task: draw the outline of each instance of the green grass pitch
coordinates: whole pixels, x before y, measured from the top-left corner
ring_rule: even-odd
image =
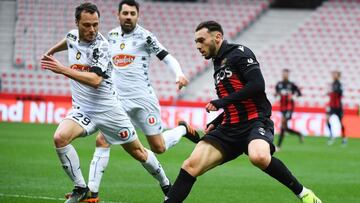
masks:
[[[61,167],[54,149],[52,137],[57,125],[9,123],[1,123],[0,124],[0,202],[12,203],[17,202],[25,203],[62,202],[63,195],[71,190],[73,186]],[[297,138],[289,135],[284,141],[282,151],[275,153],[275,156],[281,159],[304,185],[314,190],[324,203],[333,203],[344,202],[353,203],[360,202],[360,139],[349,139],[348,147],[342,147],[339,139],[333,146],[327,146],[325,138],[305,137],[305,144],[299,144]],[[216,168],[199,178],[185,203],[223,203],[230,202],[273,203],[283,203],[300,202],[289,190],[250,164],[246,156],[241,156],[240,158]],[[100,196],[103,202],[124,203],[160,203],[163,199],[163,195],[157,183],[145,170],[142,166],[128,155],[118,146],[113,146],[108,167],[104,175],[100,192]],[[184,138],[179,144],[164,154],[158,156],[170,179],[174,181],[182,163],[190,154],[194,145]],[[76,140],[73,144],[77,150],[80,158],[84,177],[87,179],[88,168],[94,149],[95,135],[85,138]],[[148,146],[143,135],[139,134],[144,145]]]

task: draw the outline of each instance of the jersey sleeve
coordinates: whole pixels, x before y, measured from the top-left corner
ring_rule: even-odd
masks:
[[[146,38],[146,46],[147,50],[150,54],[154,54],[155,55],[161,60],[167,56],[168,54],[167,50],[165,48],[151,32]]]
[[[91,68],[91,72],[94,72],[100,76],[103,76],[104,78],[108,78],[108,75],[106,74],[108,71],[110,60],[109,44],[108,43],[106,40],[100,40],[102,41],[98,41],[97,44],[92,48],[91,65],[90,63]]]
[[[259,63],[258,62],[255,56],[251,50],[245,47],[241,46],[236,51],[234,55],[233,60],[236,66],[242,75],[246,75],[249,72],[255,69],[260,69]]]

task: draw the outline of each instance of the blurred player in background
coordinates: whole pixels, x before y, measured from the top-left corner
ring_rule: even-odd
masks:
[[[188,81],[184,75],[178,62],[159,42],[153,34],[138,24],[139,12],[139,4],[133,0],[124,0],[119,3],[118,12],[118,18],[120,26],[115,28],[110,31],[108,37],[110,45],[111,61],[113,66],[112,79],[119,94],[120,102],[118,105],[123,107],[133,123],[143,131],[153,152],[160,154],[177,144],[183,136],[195,143],[199,142],[199,135],[192,127],[182,120],[177,127],[163,132],[163,128],[161,119],[159,102],[151,85],[148,75],[151,54],[156,55],[158,59],[162,61],[175,73],[176,77],[174,81],[177,85],[179,90],[188,84]],[[103,172],[107,166],[110,154],[110,145],[107,144],[102,134],[99,134],[96,141],[96,147],[89,171],[89,187],[93,195],[98,195],[99,188]],[[166,194],[170,188],[170,183],[161,184],[162,191]]]
[[[332,73],[333,81],[331,85],[330,90],[328,93],[329,97],[329,105],[326,112],[327,126],[328,126],[330,135],[328,143],[329,145],[333,144],[335,138],[333,135],[333,133],[330,122],[330,117],[335,114],[338,118],[340,122],[341,128],[342,144],[345,145],[347,144],[347,139],[345,136],[345,129],[342,121],[343,115],[342,101],[343,92],[343,88],[341,83],[340,80],[341,73],[338,71],[333,71]]]
[[[289,81],[289,70],[285,68],[282,72],[283,77],[282,81],[278,82],[276,86],[276,91],[275,96],[280,96],[280,110],[282,114],[281,127],[280,135],[276,149],[279,151],[285,135],[285,132],[288,132],[294,134],[298,136],[300,140],[300,142],[303,142],[303,135],[299,132],[288,127],[288,121],[291,120],[295,105],[294,98],[294,97],[298,97],[302,95],[301,94],[300,90],[293,82]]]
[[[71,144],[74,139],[90,135],[99,129],[106,141],[112,144],[121,145],[127,152],[141,163],[147,171],[163,185],[170,185],[169,180],[159,162],[151,151],[144,148],[138,139],[136,132],[126,113],[118,103],[117,95],[112,86],[112,82],[110,78],[111,70],[109,47],[108,41],[98,32],[100,14],[96,5],[89,3],[84,3],[76,8],[75,16],[78,29],[71,30],[65,38],[48,50],[41,60],[41,66],[45,69],[50,70],[55,73],[64,75],[70,78],[72,97],[72,109],[63,121],[61,121],[54,135],[54,142],[58,156],[63,168],[75,185],[71,194],[67,198],[66,203],[75,203],[80,201],[95,202],[99,201],[97,197],[93,198],[82,175],[79,158],[75,149]],[[52,55],[63,50],[68,50],[68,56],[70,67],[65,67]]]
[[[265,83],[259,65],[255,56],[251,50],[244,46],[236,44],[229,44],[223,37],[223,31],[221,25],[213,21],[207,21],[199,24],[196,29],[195,36],[196,47],[205,59],[212,59],[214,64],[214,71],[215,88],[219,98],[211,101],[206,106],[206,111],[218,111],[220,108],[224,110],[216,119],[209,124],[205,130],[206,135],[202,139],[196,146],[189,158],[184,161],[177,178],[165,199],[165,203],[179,203],[184,201],[190,192],[192,187],[195,182],[197,177],[218,166],[234,159],[244,153],[248,155],[250,161],[257,167],[287,187],[305,203],[322,203],[312,191],[302,186],[285,165],[278,159],[272,156],[275,150],[273,143],[273,123],[270,118],[271,114],[271,105],[266,96],[265,91]]]

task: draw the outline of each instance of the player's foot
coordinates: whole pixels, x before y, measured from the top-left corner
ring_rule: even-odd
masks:
[[[81,202],[96,203],[100,202],[100,200],[98,196],[98,193],[97,192],[95,193],[88,190],[85,194],[85,196],[82,196],[84,197],[79,200],[74,202]],[[73,198],[74,190],[77,188],[75,188],[72,193],[69,193],[65,195],[65,198],[69,200],[69,199]],[[71,203],[73,202],[75,201],[71,201]],[[66,203],[68,203],[67,201]]]
[[[299,133],[299,140],[301,144],[304,143],[304,135],[301,133]]]
[[[346,146],[347,144],[347,138],[343,138],[342,141],[342,146]]]
[[[322,203],[322,201],[310,190],[308,190],[305,195],[301,198],[301,201],[304,203]]]
[[[329,145],[333,145],[335,141],[335,138],[331,137],[331,139],[330,137],[327,143]]]
[[[89,191],[89,189],[90,188],[86,187],[85,188],[76,186],[75,187],[72,192],[68,197],[66,201],[64,202],[67,203],[77,203],[81,200],[84,199]]]
[[[161,186],[161,188],[165,196],[167,195],[167,194],[170,190],[172,186],[171,182],[169,185]]]
[[[187,134],[183,135],[191,141],[195,143],[198,143],[200,141],[200,137],[197,131],[191,126],[184,121],[179,121],[178,125],[180,126],[181,125],[185,127],[186,129],[186,133]]]

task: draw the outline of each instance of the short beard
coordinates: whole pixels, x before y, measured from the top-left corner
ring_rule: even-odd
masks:
[[[124,33],[129,33],[133,31],[135,27],[136,26],[134,26],[130,28],[126,26],[122,25],[121,24],[121,28]]]
[[[209,47],[209,55],[204,57],[206,58],[204,59],[208,59],[207,60],[215,57],[216,53],[216,49],[215,42],[213,39],[212,42],[210,46]]]

